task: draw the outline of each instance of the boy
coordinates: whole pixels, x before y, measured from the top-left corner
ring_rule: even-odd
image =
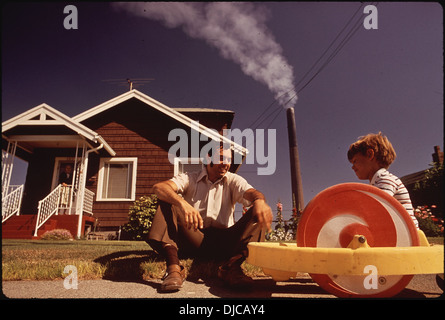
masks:
[[[387,170],[396,157],[395,151],[387,137],[380,132],[377,134],[369,134],[359,138],[359,140],[350,145],[347,155],[349,160],[352,164],[352,168],[359,179],[364,180],[368,179],[372,185],[388,193],[401,203],[405,208],[411,217],[417,229],[419,228],[417,219],[415,218],[413,209],[409,194],[407,190],[399,178],[387,171]]]

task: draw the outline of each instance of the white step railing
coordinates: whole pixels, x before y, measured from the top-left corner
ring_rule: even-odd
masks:
[[[2,199],[2,223],[6,221],[9,218],[14,215],[19,215],[22,198],[23,192],[23,185],[18,185],[20,186],[10,186],[8,191],[7,196]]]
[[[43,200],[39,201],[38,209],[38,213],[35,231],[34,236],[37,236],[38,229],[53,215],[56,214],[57,215],[59,211],[70,214],[73,208],[74,193],[72,191],[72,186],[64,186],[60,184],[47,196]],[[86,212],[92,214],[93,201],[95,193],[85,188],[84,197],[84,204],[83,209],[81,213]]]
[[[42,200],[39,201],[38,208],[38,212],[36,226],[34,236],[37,236],[38,229],[54,214],[58,213],[61,191],[64,186],[60,184]]]

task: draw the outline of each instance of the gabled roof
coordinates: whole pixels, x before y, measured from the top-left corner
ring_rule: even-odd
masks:
[[[121,95],[111,99],[78,115],[73,117],[73,120],[79,123],[109,109],[130,99],[135,98],[181,123],[197,131],[211,139],[218,140],[222,139],[225,142],[230,144],[235,152],[242,154],[243,156],[247,155],[248,151],[247,149],[235,143],[229,139],[200,124],[196,128],[194,124],[197,122],[176,110],[167,106],[164,104],[144,94],[137,90],[134,89]]]
[[[114,151],[99,134],[80,123],[74,120],[68,116],[44,103],[3,122],[2,125],[2,133],[7,135],[7,131],[22,126],[63,126],[68,128],[83,137],[95,143],[103,144],[108,153],[115,155]]]

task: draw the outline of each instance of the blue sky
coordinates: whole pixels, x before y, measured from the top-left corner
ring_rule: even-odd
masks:
[[[372,132],[382,131],[392,142],[398,156],[389,170],[399,176],[426,169],[432,160],[433,147],[439,144],[443,150],[443,60],[442,7],[436,3],[399,2],[378,4],[378,29],[366,30],[361,23],[366,16],[359,2],[260,2],[250,4],[250,9],[262,16],[263,31],[281,47],[281,55],[292,70],[298,93],[295,109],[305,203],[325,188],[340,183],[358,181],[346,157],[348,146],[360,136]],[[182,25],[170,27],[161,21],[138,15],[105,2],[95,3],[7,3],[2,6],[2,122],[44,102],[68,115],[73,116],[125,92],[129,88],[104,81],[108,79],[143,78],[156,79],[136,89],[171,107],[195,107],[229,109],[236,113],[232,128],[248,129],[262,112],[267,110],[259,129],[275,129],[277,136],[277,169],[272,176],[257,176],[257,165],[243,165],[239,173],[264,194],[273,208],[279,199],[283,202],[285,216],[289,215],[291,203],[290,171],[285,108],[275,102],[275,94],[263,83],[246,74],[238,63],[223,57],[219,48],[201,38],[188,35]],[[65,30],[63,23],[66,16],[62,11],[67,4],[75,5],[78,11],[78,29]],[[339,33],[351,18],[358,19],[357,30],[329,62],[328,57],[353,27],[349,24],[343,33]],[[18,165],[13,177],[18,183],[25,178]],[[304,76],[319,58],[319,62],[308,76]]]

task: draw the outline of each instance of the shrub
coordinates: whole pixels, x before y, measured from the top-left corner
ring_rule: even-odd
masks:
[[[157,199],[156,195],[151,195],[149,196],[144,196],[135,201],[133,205],[129,209],[129,221],[123,226],[123,230],[128,238],[132,240],[145,240],[148,234],[151,227],[152,223],[157,207]]]
[[[419,223],[419,228],[424,232],[426,236],[435,237],[439,236],[443,236],[444,232],[444,221],[432,213],[431,209],[435,209],[437,207],[434,205],[430,207],[426,206],[418,206],[414,212],[415,216]]]
[[[42,235],[41,240],[73,240],[73,237],[69,231],[65,229],[55,229],[46,232]]]
[[[424,205],[428,205],[432,209],[434,216],[444,218],[443,214],[444,210],[443,203],[444,185],[443,183],[444,179],[443,173],[444,167],[444,163],[434,162],[430,164],[431,168],[426,170],[425,170],[423,179],[416,181],[413,188],[409,190],[411,199],[416,206]]]

